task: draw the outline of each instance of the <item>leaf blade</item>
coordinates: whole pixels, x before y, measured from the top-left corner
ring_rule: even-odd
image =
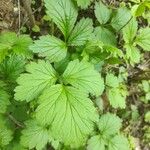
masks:
[[[120,129],[122,125],[121,123],[122,121],[120,118],[113,114],[109,113],[105,114],[100,117],[98,124],[98,127],[100,131],[103,135],[104,136],[108,137],[113,135],[119,132]]]
[[[116,15],[112,18],[111,23],[112,27],[118,31],[125,25],[127,24],[125,23],[129,23],[128,22],[131,18],[131,14],[129,10],[127,8],[123,7],[118,9],[117,10]]]
[[[130,21],[123,29],[123,37],[126,43],[132,43],[135,37],[137,32],[138,26],[137,22],[135,18],[134,18],[131,20]]]
[[[26,147],[30,149],[36,148],[37,150],[41,150],[45,147],[49,140],[49,134],[47,129],[41,126],[34,120],[29,120],[25,122],[26,126],[26,127],[22,132],[21,141],[20,141],[22,146]]]
[[[101,137],[100,135],[98,135],[91,137],[88,141],[88,143],[87,150],[105,150],[105,142]]]
[[[115,34],[108,29],[100,26],[98,27],[96,27],[94,31],[94,33],[97,39],[101,41],[105,44],[115,45],[113,46],[115,46],[117,42],[116,43],[116,39]]]
[[[125,96],[119,88],[111,88],[113,89],[109,89],[107,92],[108,98],[111,106],[115,108],[121,108],[125,109],[126,105],[126,100],[125,102],[126,98],[126,94]]]
[[[56,62],[60,61],[66,57],[67,52],[67,48],[65,43],[59,39],[53,36],[48,35],[46,36],[41,36],[39,40],[35,41],[35,43],[29,47],[31,48],[30,49],[35,53],[39,53],[39,56],[44,57],[45,57],[51,61],[49,62]]]
[[[76,0],[78,5],[79,6],[84,9],[86,9],[90,4],[93,0]]]
[[[135,43],[141,47],[144,49],[142,50],[149,51],[150,51],[150,30],[147,26],[147,28],[140,29],[139,32],[139,33],[136,38]]]
[[[55,70],[54,70],[49,62],[46,62],[41,60],[37,63],[33,62],[32,63],[27,65],[26,67],[27,73],[22,74],[17,80],[17,83],[20,85],[15,88],[15,99],[19,101],[24,101],[22,100],[30,101],[39,96],[45,88],[50,86],[54,84],[56,80],[56,74]]]
[[[65,38],[66,39],[67,39],[71,32],[74,26],[75,22],[77,18],[77,10],[74,5],[70,0],[44,0],[45,2],[45,6],[47,9],[47,13],[61,31],[64,34]]]
[[[98,118],[96,111],[91,101],[87,97],[87,95],[77,89],[74,88],[69,86],[63,86],[58,84],[53,86],[49,89],[46,90],[40,98],[40,104],[36,111],[36,116],[37,120],[43,124],[51,124],[51,128],[52,134],[55,138],[65,143],[65,145],[70,145],[73,147],[78,147],[84,144],[87,137],[92,131],[93,129],[93,122],[95,122]]]
[[[2,114],[6,112],[7,108],[7,107],[10,103],[9,99],[10,97],[10,96],[6,90],[5,91],[5,86],[6,86],[4,82],[0,80],[0,114]]]
[[[64,73],[63,74],[63,78],[66,83],[70,83],[73,86],[77,88],[86,92],[86,93],[90,93],[96,95],[101,95],[104,89],[104,85],[103,80],[98,72],[94,70],[93,66],[90,63],[82,61],[82,62],[77,61],[79,60],[74,60],[69,63]]]
[[[91,19],[88,18],[84,19],[86,18],[82,18],[76,25],[71,34],[69,37],[68,42],[69,45],[74,46],[84,45],[86,42],[87,41],[91,39],[92,39],[93,35],[92,37],[93,27],[93,23]]]
[[[125,150],[130,150],[128,140],[122,135],[117,135],[110,140],[112,141],[110,141],[108,146],[109,150],[120,150],[118,149]]]
[[[96,1],[95,7],[95,11],[94,9],[95,15],[96,17],[101,24],[103,24],[107,23],[110,18],[111,14],[111,10],[106,7],[101,1],[97,2]]]

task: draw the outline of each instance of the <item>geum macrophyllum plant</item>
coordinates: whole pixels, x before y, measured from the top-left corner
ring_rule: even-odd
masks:
[[[32,62],[26,66],[26,73],[21,74],[17,81],[18,85],[15,89],[15,99],[19,101],[25,101],[29,102],[34,100],[38,100],[38,105],[35,111],[35,116],[32,120],[27,122],[27,128],[23,130],[23,134],[21,140],[22,145],[31,148],[35,147],[39,149],[43,148],[47,142],[51,141],[48,135],[57,140],[72,148],[76,148],[85,145],[88,137],[93,133],[94,127],[99,120],[99,114],[89,96],[95,96],[97,97],[101,95],[104,89],[104,82],[99,72],[94,69],[92,55],[95,52],[89,52],[89,47],[96,47],[96,51],[103,52],[105,48],[108,50],[107,55],[111,54],[112,57],[122,57],[123,53],[112,45],[104,44],[96,38],[93,32],[93,24],[91,18],[83,18],[76,22],[78,14],[76,6],[69,0],[45,0],[45,5],[47,9],[47,13],[62,33],[64,38],[60,39],[52,35],[41,36],[30,48],[33,52],[38,54],[41,57],[46,58],[43,60],[39,60],[36,62]],[[35,134],[35,141],[32,140],[32,136],[28,134],[30,130],[33,131],[37,131],[38,139]],[[109,49],[114,49],[114,52],[109,52]],[[36,124],[33,127],[32,124]],[[45,139],[42,139],[43,135]],[[127,143],[126,140],[122,139]]]
[[[35,120],[43,127],[47,127],[53,138],[58,140],[62,142],[66,145],[70,145],[72,147],[78,147],[84,145],[88,137],[94,129],[94,122],[98,122],[98,113],[95,108],[93,103],[89,97],[89,93],[95,96],[101,95],[104,89],[104,84],[103,80],[100,75],[88,61],[79,59],[72,60],[70,58],[71,52],[75,50],[76,48],[85,44],[88,40],[92,39],[93,35],[93,31],[92,20],[88,18],[83,18],[75,24],[78,14],[77,9],[70,0],[62,1],[64,0],[52,0],[50,1],[46,0],[45,5],[47,9],[47,13],[53,20],[64,36],[64,41],[61,40],[52,35],[43,36],[33,44],[30,48],[34,53],[38,53],[40,57],[45,57],[45,60],[39,60],[36,62],[32,62],[26,66],[26,73],[22,74],[17,80],[18,85],[15,89],[15,99],[19,101],[25,101],[29,102],[33,100],[38,99],[39,106],[37,108],[35,112]],[[70,60],[67,64],[67,66],[63,68],[63,72],[59,70],[59,67],[54,67],[57,65],[63,63],[59,61],[67,61],[68,58]],[[26,134],[25,133],[21,139],[25,139]],[[25,129],[23,133],[27,130],[29,129]],[[41,135],[43,135],[43,129]],[[22,143],[26,143],[25,141]]]
[[[122,120],[114,114],[111,113],[101,114],[109,110],[100,111],[95,99],[101,98],[102,93],[107,99],[108,106],[110,111],[116,109],[126,109],[126,97],[128,94],[125,82],[127,75],[121,74],[122,68],[114,65],[121,65],[124,60],[128,63],[128,59],[132,66],[140,61],[139,47],[146,51],[149,51],[149,37],[150,33],[148,28],[138,29],[136,20],[131,15],[130,11],[125,7],[120,7],[114,10],[107,7],[101,1],[95,3],[93,11],[97,19],[93,26],[93,20],[89,18],[81,18],[78,14],[78,6],[85,8],[90,4],[91,0],[85,0],[85,4],[80,0],[44,0],[47,14],[51,19],[56,27],[58,37],[54,35],[45,35],[40,37],[32,43],[32,40],[27,36],[23,35],[17,36],[13,33],[2,34],[0,37],[0,63],[0,99],[0,148],[5,149],[9,149],[13,146],[13,150],[35,149],[39,150],[48,149],[50,144],[54,149],[63,150],[67,149],[110,150],[130,150],[129,144],[127,139],[120,131],[122,124]],[[7,114],[19,127],[19,129],[11,128],[7,121]],[[118,44],[116,38],[119,34],[123,35],[122,50],[118,49]],[[10,114],[12,114],[23,123],[23,125],[17,122]],[[109,64],[119,69],[115,73]],[[106,67],[104,72],[102,66]],[[133,51],[137,54],[133,55]]]

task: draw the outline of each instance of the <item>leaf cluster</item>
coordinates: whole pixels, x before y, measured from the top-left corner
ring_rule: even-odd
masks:
[[[125,67],[132,66],[140,62],[143,51],[149,52],[150,43],[150,30],[148,27],[138,28],[138,23],[136,17],[132,15],[131,11],[123,5],[117,9],[111,8],[101,1],[93,3],[94,7],[93,13],[96,19],[90,18],[80,17],[79,9],[86,9],[93,0],[44,0],[47,15],[51,20],[56,29],[60,33],[60,37],[52,34],[43,35],[33,42],[29,36],[24,34],[18,35],[11,32],[0,34],[0,148],[6,150],[18,150],[35,149],[39,150],[46,149],[50,146],[57,150],[74,149],[103,150],[130,150],[130,146],[128,140],[121,131],[122,127],[122,121],[117,115],[107,112],[108,109],[100,111],[101,105],[97,100],[101,99],[103,104],[108,103],[109,110],[117,110],[126,108],[126,99],[128,95],[127,87],[126,83],[128,74]],[[149,85],[147,81],[143,81],[142,86],[149,99]],[[149,7],[148,2],[145,7]]]

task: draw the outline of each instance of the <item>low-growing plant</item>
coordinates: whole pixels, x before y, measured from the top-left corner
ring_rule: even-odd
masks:
[[[121,130],[122,126],[122,121],[117,115],[110,112],[105,107],[116,109],[126,109],[126,98],[129,94],[126,86],[127,76],[127,72],[123,66],[126,63],[133,66],[140,61],[140,50],[149,51],[150,41],[150,29],[147,27],[138,30],[138,24],[135,18],[131,14],[130,10],[124,6],[121,6],[117,9],[109,8],[102,1],[94,3],[94,12],[96,19],[93,23],[92,18],[84,17],[80,17],[78,13],[79,8],[86,9],[90,4],[92,0],[44,0],[47,14],[54,24],[58,34],[51,34],[41,36],[33,42],[29,36],[25,35],[17,35],[14,33],[4,33],[0,35],[0,128],[0,148],[3,150],[49,149],[50,145],[53,149],[64,150],[69,149],[108,150],[127,150],[131,149],[127,138]],[[123,40],[118,39],[123,35]],[[99,105],[105,105],[104,107]]]

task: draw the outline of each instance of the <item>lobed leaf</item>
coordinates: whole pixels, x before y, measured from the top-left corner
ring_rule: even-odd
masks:
[[[95,4],[95,12],[94,10],[95,14],[96,18],[97,18],[100,23],[100,24],[104,24],[108,22],[110,18],[111,14],[111,10],[106,7],[101,1],[97,2]]]
[[[17,39],[17,34],[16,36],[15,32],[3,32],[2,34],[1,32],[0,39],[0,43],[7,44],[5,45],[13,46],[13,45]]]
[[[103,43],[109,45],[107,44],[114,45],[115,46],[117,42],[116,39],[115,34],[108,29],[104,27],[98,26],[100,27],[96,27],[94,31],[94,33],[96,37],[96,39],[97,39],[103,42]]]
[[[0,64],[2,62],[9,53],[8,53],[10,49],[10,47],[8,45],[0,43]]]
[[[25,100],[28,102],[38,97],[43,91],[43,90],[52,85],[56,82],[56,73],[55,71],[49,62],[41,61],[37,62],[39,63],[32,62],[26,66],[26,70],[28,73],[21,74],[21,76],[17,79],[17,83],[19,84],[15,89],[15,99],[19,101],[21,101]]]
[[[46,36],[41,36],[39,40],[36,40],[34,44],[30,46],[30,49],[35,53],[39,53],[39,56],[45,57],[51,61],[49,62],[56,62],[60,61],[66,57],[67,51],[67,47],[65,43],[59,39],[53,36],[48,35]]]
[[[127,44],[126,46],[125,44],[126,51],[126,55],[127,59],[129,59],[131,63],[139,63],[140,61],[141,56],[140,53],[139,49],[132,45]]]
[[[47,13],[49,16],[54,22],[64,35],[65,37],[65,39],[67,39],[71,32],[73,28],[77,18],[77,14],[78,15],[76,7],[74,5],[71,0],[44,0],[45,4],[45,6],[47,9]]]
[[[126,100],[125,102],[126,98],[126,94],[125,94],[121,92],[123,91],[118,88],[111,88],[113,89],[109,89],[107,92],[108,97],[110,104],[113,108],[119,108],[117,107],[121,108],[125,108],[126,106]]]
[[[77,61],[79,60],[74,60],[69,63],[64,73],[63,74],[63,79],[65,83],[70,84],[75,87],[83,91],[84,92],[93,94],[97,96],[102,94],[102,93],[104,89],[104,84],[103,80],[100,75],[94,68],[90,63],[82,61],[82,62]]]
[[[76,25],[73,30],[69,37],[68,42],[69,45],[74,46],[84,45],[86,42],[87,41],[93,38],[92,31],[93,33],[93,23],[91,19],[88,18],[84,19],[86,18],[82,18]]]
[[[7,107],[10,103],[9,99],[10,97],[10,96],[6,90],[5,91],[5,86],[6,86],[4,82],[0,80],[0,114],[3,113],[5,113],[7,109]]]
[[[94,123],[98,119],[98,115],[95,108],[93,104],[89,98],[87,98],[88,95],[77,89],[73,87],[69,86],[65,86],[58,84],[57,84],[46,90],[44,92],[40,98],[40,104],[36,111],[36,116],[38,121],[43,124],[51,125],[51,128],[52,136],[56,139],[60,141],[64,142],[65,145],[71,145],[71,147],[78,147],[85,144],[85,142],[89,134],[93,131]]]
[[[77,1],[78,6],[79,6],[84,9],[88,7],[93,0],[74,0]]]
[[[106,114],[101,116],[100,121],[99,119],[98,127],[103,136],[107,136],[108,137],[114,135],[119,132],[120,129],[122,125],[121,123],[122,121],[120,118],[113,114],[108,113]]]
[[[9,101],[9,97],[10,97],[8,93],[2,89],[0,89],[0,113],[5,113],[7,109],[7,106],[11,103]]]
[[[131,14],[129,10],[127,8],[123,7],[122,8],[118,8],[116,13],[114,17],[112,18],[111,23],[112,27],[118,31],[124,27],[128,22],[131,18]]]
[[[119,87],[119,81],[117,77],[118,76],[113,75],[115,74],[109,73],[108,73],[106,77],[106,85],[110,87],[117,88],[115,87]]]
[[[18,55],[21,55],[25,57],[30,58],[32,57],[32,54],[28,47],[32,43],[32,39],[27,35],[21,35],[17,36],[17,34],[13,32],[6,32],[5,34],[5,32],[0,35],[0,61],[1,61],[9,54],[8,51],[12,52]]]
[[[123,29],[123,38],[126,43],[128,43],[132,44],[135,37],[137,33],[138,26],[137,22],[135,18],[131,19],[131,20]]]
[[[105,142],[101,136],[100,135],[96,135],[92,137],[88,140],[87,150],[105,150]]]
[[[21,55],[27,57],[27,58],[31,58],[32,57],[32,53],[29,49],[29,45],[33,44],[32,43],[32,39],[27,35],[21,35],[17,37],[17,39],[13,45],[12,49],[14,50],[12,51],[18,55]]]
[[[129,145],[127,138],[126,138],[122,135],[117,135],[111,139],[109,143],[108,148],[110,150],[130,150]]]
[[[12,134],[13,136],[13,134],[11,130],[6,126],[6,122],[5,122],[3,117],[0,115],[0,148],[5,148],[6,144],[7,146],[13,138]]]
[[[25,69],[25,59],[22,57],[17,56],[15,55],[11,55],[11,56],[4,60],[0,65],[0,76],[3,80],[7,80],[9,82],[15,82],[15,80],[19,77],[20,73],[22,73]]]
[[[138,45],[144,49],[142,50],[149,51],[150,51],[150,28],[147,27],[147,28],[140,29],[139,32],[139,33],[136,38],[136,41],[135,41],[137,45]]]
[[[48,143],[50,135],[49,134],[48,130],[44,127],[43,127],[40,125],[34,120],[28,120],[27,122],[26,120],[25,126],[26,124],[26,128],[22,131],[21,141],[20,141],[22,146],[23,146],[30,149],[36,148],[38,150],[43,150],[45,148],[47,143]]]

